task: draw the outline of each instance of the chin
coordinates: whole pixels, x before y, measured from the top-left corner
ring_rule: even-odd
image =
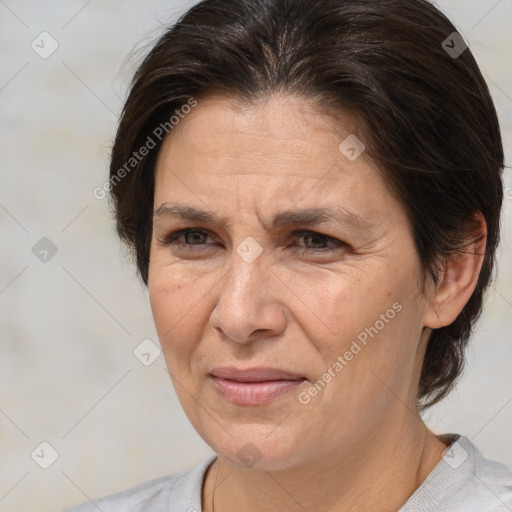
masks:
[[[303,447],[303,435],[296,437],[291,435],[283,430],[282,436],[277,435],[278,427],[269,428],[269,425],[265,425],[246,429],[239,428],[228,430],[232,435],[226,434],[222,440],[207,441],[220,458],[225,459],[232,465],[238,468],[256,471],[278,471],[285,470],[300,464],[303,458],[303,454],[297,451],[297,447]],[[241,430],[247,431],[242,434]]]

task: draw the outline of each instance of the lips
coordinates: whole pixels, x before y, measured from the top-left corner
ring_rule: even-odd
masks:
[[[255,367],[244,369],[242,369],[231,366],[228,367],[219,367],[214,369],[211,373],[212,376],[219,378],[243,383],[258,382],[275,381],[284,380],[288,381],[303,380],[306,378],[293,372],[267,367]]]
[[[256,367],[245,369],[233,367],[221,367],[213,370],[210,375],[212,383],[221,396],[230,403],[240,406],[260,406],[268,404],[279,397],[287,394],[294,390],[304,382],[306,378],[295,373],[279,369],[264,367]]]

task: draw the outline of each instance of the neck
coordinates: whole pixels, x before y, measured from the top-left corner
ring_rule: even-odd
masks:
[[[397,429],[396,417],[388,428],[381,425],[378,432],[359,440],[348,447],[343,446],[328,457],[309,458],[299,465],[273,472],[241,468],[219,456],[208,470],[203,487],[203,512],[232,512],[242,510],[246,512],[270,512],[286,510],[293,511],[314,510],[318,512],[329,512],[378,510],[382,512],[393,512],[399,509],[422,483],[439,462],[446,445],[430,431],[419,417],[407,411]]]

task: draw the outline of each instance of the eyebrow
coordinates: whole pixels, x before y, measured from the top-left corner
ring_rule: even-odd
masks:
[[[264,226],[267,230],[289,225],[317,225],[331,221],[335,221],[339,223],[352,226],[358,229],[367,229],[371,227],[371,223],[363,219],[358,215],[339,206],[329,208],[311,208],[296,210],[289,210],[281,212],[275,215],[270,228]],[[232,228],[226,218],[216,216],[208,211],[197,209],[190,206],[173,203],[164,202],[153,214],[153,218],[176,217],[188,221],[215,225],[224,224],[228,229]]]

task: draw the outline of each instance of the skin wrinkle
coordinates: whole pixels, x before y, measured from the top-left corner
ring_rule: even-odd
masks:
[[[271,510],[361,511],[366,510],[397,511],[439,462],[446,445],[430,432],[417,413],[415,401],[421,366],[430,326],[435,289],[428,283],[426,296],[420,294],[419,263],[408,218],[366,155],[349,163],[336,147],[349,133],[341,124],[335,133],[330,119],[296,99],[278,96],[239,117],[227,98],[205,99],[165,140],[158,156],[155,186],[155,207],[166,201],[187,204],[229,219],[230,228],[154,218],[148,288],[156,327],[169,371],[185,388],[175,385],[182,407],[198,433],[220,455],[205,477],[203,497],[213,492],[216,471],[222,484],[215,491],[216,512]],[[319,379],[363,329],[374,325],[395,301],[403,307],[308,405],[300,404],[294,391],[265,406],[247,407],[232,405],[218,395],[206,375],[215,367],[230,364],[241,367],[264,365],[296,371],[306,377],[303,390]],[[321,207],[334,201],[373,224],[373,229],[361,233],[341,227],[304,228],[348,243],[350,247],[320,257],[296,250],[303,237],[292,243],[291,234],[298,226],[267,232],[260,223],[285,209]],[[161,245],[155,240],[181,228],[207,231],[204,253]],[[262,254],[249,265],[234,251],[250,235],[264,248]],[[236,453],[247,441],[257,446],[263,457],[252,470],[243,467]],[[304,126],[303,144],[296,147],[296,126]],[[211,512],[210,500],[206,500],[204,512]],[[335,173],[329,159],[337,164]]]
[[[372,238],[376,241],[378,236],[374,233],[371,233],[369,240],[367,245],[359,245],[357,249],[361,253],[372,250]],[[386,226],[378,226],[381,230],[381,234],[379,234],[379,238],[383,238],[392,228],[391,223]],[[158,218],[154,218],[154,231],[159,232],[159,225],[164,223],[164,221]],[[264,226],[269,222],[263,222],[259,214],[257,214],[259,222]],[[230,175],[242,176],[240,175],[247,176],[249,173],[241,174],[242,173],[233,173]],[[242,211],[238,202],[236,210],[240,213]],[[312,178],[316,184],[318,182],[318,178]],[[351,227],[348,226],[344,229],[351,231]],[[304,178],[299,174],[294,174],[291,176],[298,176]],[[256,176],[261,177],[256,173],[250,173]],[[341,229],[339,235],[342,237]],[[251,187],[246,186],[250,191]],[[241,188],[237,187],[238,192]],[[223,179],[226,175],[222,175]],[[335,237],[337,233],[333,233]],[[168,168],[166,165],[165,167],[167,170]],[[310,177],[306,177],[307,180]],[[227,227],[229,230],[229,224]],[[157,203],[160,205],[160,202]],[[184,154],[186,155],[186,151]]]

